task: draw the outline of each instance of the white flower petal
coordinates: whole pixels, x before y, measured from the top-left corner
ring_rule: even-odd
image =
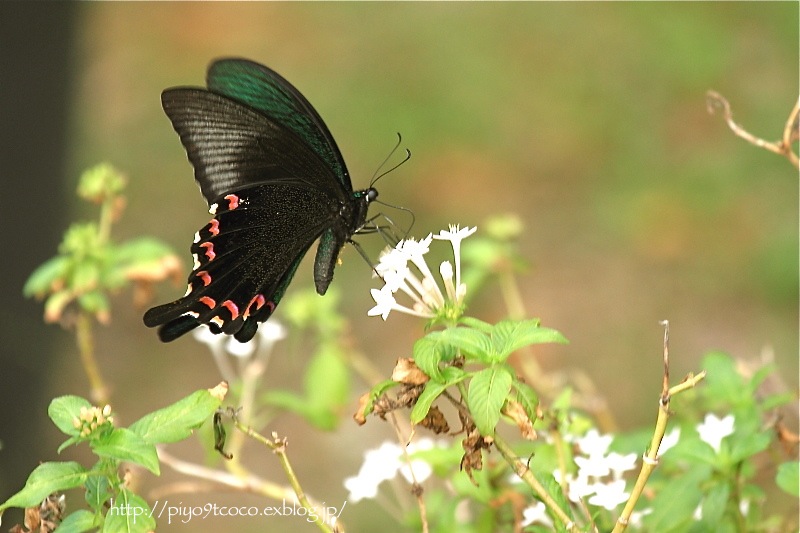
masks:
[[[588,501],[590,504],[603,507],[609,510],[613,510],[621,504],[628,500],[629,494],[625,492],[625,480],[617,480],[606,484],[596,484],[595,489],[595,495],[591,496]]]
[[[734,432],[734,419],[733,415],[729,415],[722,419],[719,418],[712,413],[710,413],[705,416],[704,422],[700,423],[696,428],[701,439],[711,445],[714,450],[719,452],[722,439],[730,435]]]

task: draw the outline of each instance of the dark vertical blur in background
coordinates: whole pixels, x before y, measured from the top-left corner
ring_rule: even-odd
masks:
[[[661,319],[671,319],[673,376],[696,370],[705,351],[719,348],[744,361],[773,353],[789,391],[798,388],[798,175],[786,160],[737,140],[705,106],[705,91],[715,89],[731,100],[736,120],[758,135],[777,140],[798,94],[798,7],[797,3],[402,3],[161,3],[0,4],[2,146],[2,323],[0,500],[19,488],[35,462],[54,459],[59,436],[46,420],[47,400],[59,394],[88,395],[70,334],[41,323],[41,305],[19,297],[26,273],[53,254],[68,221],[96,216],[92,208],[77,204],[73,193],[80,171],[107,160],[130,177],[128,210],[114,232],[121,239],[147,234],[168,241],[188,261],[189,240],[207,216],[180,143],[160,108],[160,91],[173,85],[201,85],[211,58],[242,55],[269,65],[291,80],[318,109],[339,143],[357,187],[365,186],[400,131],[414,158],[380,182],[382,200],[414,209],[418,238],[452,223],[479,226],[489,214],[516,212],[526,224],[521,250],[534,266],[520,281],[529,313],[563,332],[572,343],[539,351],[547,369],[582,368],[606,396],[622,429],[650,423],[660,382]],[[123,292],[114,301],[112,325],[98,329],[97,347],[120,419],[128,422],[197,388],[212,386],[219,378],[204,349],[189,339],[162,346]],[[278,419],[275,429],[288,434],[309,490],[330,502],[344,500],[343,477],[356,473],[363,449],[391,436],[387,427],[371,423],[360,429],[346,421],[338,432],[322,435],[289,416]],[[391,325],[366,316],[373,282],[363,262],[350,249],[334,279],[359,344],[388,375],[394,358],[408,353],[423,324],[406,317],[390,316]],[[297,384],[304,358],[288,348],[274,357],[269,384]],[[487,320],[501,319],[504,311],[496,292],[486,291],[468,312]],[[300,266],[294,286],[311,285],[311,264]],[[360,243],[374,257],[383,243],[365,237]],[[165,286],[158,290],[159,302],[178,295],[181,289]],[[263,473],[280,479],[276,466],[264,460]]]
[[[69,176],[67,170],[68,151],[74,149],[67,139],[68,123],[73,102],[73,80],[76,73],[72,67],[76,5],[71,3],[51,3],[5,2],[0,5],[0,181],[2,188],[0,195],[3,259],[0,263],[0,326],[2,333],[0,344],[0,499],[4,500],[23,485],[30,471],[53,451],[46,448],[41,435],[51,430],[45,415],[52,393],[47,385],[54,371],[53,360],[71,349],[58,344],[70,341],[67,335],[42,323],[42,305],[23,299],[21,288],[33,268],[52,255],[68,217]],[[7,522],[21,514],[11,510]]]

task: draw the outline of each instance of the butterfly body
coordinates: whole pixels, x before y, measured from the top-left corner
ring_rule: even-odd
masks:
[[[214,62],[208,72],[208,89],[188,88],[167,89],[162,95],[163,107],[179,135],[195,170],[195,176],[214,218],[196,233],[191,249],[194,262],[185,297],[151,309],[143,316],[146,326],[160,326],[159,337],[167,343],[201,324],[207,324],[213,332],[231,334],[244,343],[254,336],[259,322],[267,320],[277,306],[308,249],[319,238],[314,268],[316,291],[324,295],[331,281],[340,250],[366,223],[369,203],[378,197],[374,188],[354,192],[341,154],[319,115],[294,87],[269,68],[240,58]]]

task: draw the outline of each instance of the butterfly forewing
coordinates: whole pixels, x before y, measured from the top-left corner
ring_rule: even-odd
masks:
[[[341,187],[323,160],[297,136],[263,115],[226,97],[200,89],[178,88],[162,92],[162,105],[187,151],[187,155],[195,170],[195,177],[206,200],[211,204],[214,199],[236,189],[268,182],[305,183],[308,187],[325,190],[329,195],[341,198],[343,194]]]
[[[244,59],[223,59],[213,63],[209,69],[207,77],[207,83],[209,90],[226,96],[259,111],[290,130],[311,146],[316,153],[322,158],[347,190],[352,190],[350,179],[340,152],[326,125],[313,107],[299,91],[276,72],[260,64]]]

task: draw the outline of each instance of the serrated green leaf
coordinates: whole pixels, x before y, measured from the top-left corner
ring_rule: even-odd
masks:
[[[135,432],[125,428],[116,428],[91,443],[92,449],[98,456],[121,461],[133,462],[142,466],[156,475],[160,474],[158,458],[155,446],[147,442]]]
[[[124,488],[113,501],[113,505],[107,512],[102,531],[105,533],[147,533],[155,530],[156,525],[151,512],[150,508],[144,499]]]
[[[171,405],[144,416],[129,426],[129,430],[137,434],[149,444],[153,444],[177,442],[187,437],[206,420],[210,418],[219,407],[221,403],[220,399],[204,389],[195,392]]]
[[[439,365],[441,360],[438,348],[442,343],[442,338],[439,331],[434,334],[430,334],[417,340],[414,344],[412,351],[415,365],[433,380],[441,382],[442,380]]]
[[[532,344],[547,343],[567,343],[566,338],[559,332],[553,329],[540,327],[540,322],[537,318],[528,320],[518,321],[505,320],[498,323],[494,328],[491,335],[493,350],[496,355],[496,362],[502,362],[512,353],[521,348]]]
[[[477,330],[461,327],[452,327],[439,332],[443,341],[454,346],[468,359],[476,359],[487,364],[491,362],[493,355],[492,351],[493,347],[490,338],[485,334]]]
[[[98,526],[95,523],[95,514],[85,509],[81,509],[67,515],[63,521],[58,526],[57,531],[60,533],[81,533],[92,530]]]
[[[782,463],[778,468],[776,476],[776,483],[782,490],[796,497],[800,496],[800,462],[796,461]]]
[[[473,375],[470,381],[467,397],[467,403],[476,425],[482,435],[492,436],[501,414],[501,409],[510,390],[513,376],[507,367],[502,365],[496,365],[480,371]]]
[[[9,507],[26,508],[39,505],[47,496],[54,492],[66,490],[80,486],[85,482],[88,473],[78,462],[46,462],[37,466],[29,476],[23,489],[12,496],[0,506],[0,514]]]
[[[87,399],[72,395],[68,395],[55,398],[51,401],[48,407],[48,416],[62,433],[74,437],[79,436],[79,431],[73,424],[74,420],[80,416],[81,408],[91,409],[92,405]]]
[[[23,291],[23,295],[27,297],[36,296],[40,297],[52,290],[55,282],[65,277],[68,269],[69,259],[63,256],[57,256],[48,260],[35,269],[24,284]]]
[[[494,327],[492,324],[483,321],[479,319],[472,317],[464,316],[459,319],[459,324],[482,332],[486,334],[491,334]]]
[[[442,376],[443,382],[449,386],[454,385],[463,380],[467,378],[470,374],[461,368],[453,366],[449,366],[442,369]]]

